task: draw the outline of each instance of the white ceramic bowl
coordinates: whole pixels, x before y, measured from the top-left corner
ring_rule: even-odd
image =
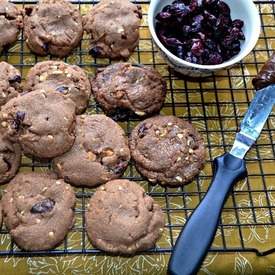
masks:
[[[153,40],[168,64],[182,74],[194,77],[203,77],[208,76],[219,70],[229,68],[240,61],[252,51],[258,40],[261,29],[261,25],[260,16],[256,7],[252,0],[222,0],[230,6],[232,19],[240,19],[244,21],[243,31],[245,36],[245,41],[241,41],[241,49],[240,53],[224,63],[217,65],[202,65],[186,62],[170,52],[160,41],[157,36],[155,29],[155,16],[167,5],[171,4],[174,0],[151,0],[148,15],[148,21],[149,27]]]

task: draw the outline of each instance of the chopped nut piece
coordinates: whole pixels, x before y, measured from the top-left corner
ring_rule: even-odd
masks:
[[[41,220],[40,219],[36,219],[36,222],[37,224],[41,222]]]
[[[178,176],[176,176],[175,179],[180,182],[184,181],[183,180],[182,177]]]
[[[170,126],[174,125],[170,122],[166,125]]]
[[[2,93],[2,97],[5,98],[8,96],[3,92]]]
[[[57,163],[56,165],[59,170],[62,170],[63,167],[62,166],[60,163]]]
[[[96,155],[90,151],[87,153],[87,156],[88,160],[93,161],[97,160],[96,159]]]
[[[54,232],[50,231],[49,234],[50,237],[53,237],[54,236]]]
[[[137,111],[134,113],[140,116],[144,116],[146,113],[141,111]]]
[[[179,157],[177,158],[177,162],[181,161],[182,159],[183,158]]]
[[[104,155],[109,157],[110,156],[114,155],[114,151],[111,149],[105,149],[103,152]]]
[[[123,187],[119,186],[118,189],[119,190],[123,190]]]
[[[185,136],[184,135],[179,133],[178,135],[177,133],[177,137],[181,139]]]
[[[161,131],[157,130],[155,131],[156,135],[159,135],[161,133],[159,132]]]
[[[42,192],[44,192],[49,188],[46,187],[45,186],[42,190]]]
[[[24,199],[24,197],[25,196],[21,195],[17,198],[22,199]]]
[[[13,202],[13,198],[12,199],[11,197],[10,202]]]
[[[194,150],[190,148],[189,151],[190,154],[193,154]]]
[[[8,119],[8,114],[4,113],[2,113],[2,118],[6,119],[7,117]]]
[[[103,187],[100,187],[100,190],[105,191],[106,190],[105,187],[101,186]]]
[[[51,135],[48,135],[48,137],[51,141],[52,140],[55,138]]]
[[[60,185],[62,182],[59,180],[57,180],[56,183],[58,185]]]
[[[3,126],[5,129],[8,125],[8,123],[4,121],[1,123],[2,128]]]

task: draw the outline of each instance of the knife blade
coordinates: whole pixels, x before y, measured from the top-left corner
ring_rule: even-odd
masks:
[[[214,238],[223,206],[234,184],[240,180],[246,177],[247,173],[244,158],[246,154],[259,136],[262,130],[275,102],[275,85],[271,85],[261,90],[257,91],[241,124],[240,130],[237,134],[231,151],[219,157],[214,160],[214,172],[212,182],[205,196],[186,223],[177,240],[169,261],[168,270],[169,274],[174,275],[193,275],[198,271]]]

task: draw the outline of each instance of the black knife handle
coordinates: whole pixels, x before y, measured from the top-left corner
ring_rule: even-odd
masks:
[[[168,273],[172,275],[190,275],[196,274],[200,267],[214,238],[221,212],[226,199],[234,184],[241,179],[246,177],[246,171],[245,160],[237,158],[230,154],[227,153],[214,160],[214,173],[212,182],[204,198],[188,220],[179,236],[176,243],[168,265]]]

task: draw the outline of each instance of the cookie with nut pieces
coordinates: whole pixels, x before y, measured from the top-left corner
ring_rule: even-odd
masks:
[[[0,55],[4,48],[6,48],[16,42],[18,36],[20,31],[23,26],[23,13],[21,9],[19,7],[12,3],[7,0],[0,0]]]
[[[84,30],[91,36],[91,47],[90,52],[93,57],[108,57],[114,59],[122,58],[127,59],[138,45],[139,39],[139,27],[141,22],[142,14],[141,7],[132,3],[128,0],[103,0],[91,8],[89,12],[84,16],[83,21]]]
[[[131,155],[135,162],[136,167],[141,174],[147,178],[150,182],[165,185],[178,186],[189,182],[198,174],[203,167],[206,153],[203,140],[201,136],[195,128],[188,122],[174,116],[155,116],[139,123],[132,131],[129,144],[130,145]]]
[[[24,35],[26,39],[26,42],[31,51],[42,56],[49,54],[60,57],[64,57],[70,54],[75,47],[79,44],[83,34],[82,17],[78,8],[67,0],[42,0],[34,6],[29,6],[25,8],[24,25]]]
[[[71,186],[67,184],[62,180],[57,180],[53,174],[27,173],[20,173],[11,181],[4,192],[2,202],[4,222],[13,239],[20,248],[31,251],[51,249],[60,243],[64,238],[73,225],[74,221],[74,213],[73,209],[75,204],[75,195]]]
[[[165,224],[164,215],[159,205],[154,202],[153,198],[145,194],[144,189],[136,183],[131,181],[119,179],[111,181],[99,187],[90,200],[88,209],[85,215],[85,221],[89,238],[92,244],[99,249],[112,253],[121,254],[133,254],[138,251],[149,249],[154,247],[157,241],[161,237]]]
[[[3,61],[4,62],[0,62],[0,108],[4,105],[11,99],[18,96],[21,91],[21,84],[20,86],[21,80],[21,73],[13,66]]]
[[[130,151],[128,145],[128,140],[122,128],[114,121],[104,115],[83,115],[77,116],[76,123],[76,139],[74,145],[68,152],[61,156],[54,159],[52,163],[53,169],[57,174],[67,182],[77,186],[84,186],[93,187],[106,182],[112,179],[115,179],[121,176],[126,168],[130,159]]]
[[[75,105],[70,99],[65,97],[58,92],[52,90],[52,92],[48,86],[43,89],[33,91],[12,99],[5,105],[2,108],[0,114],[0,131],[5,131],[5,136],[13,142],[18,142],[21,146],[25,154],[33,156],[40,159],[49,159],[63,154],[71,148],[75,139]]]
[[[64,95],[66,97],[71,99],[76,105],[76,113],[79,114],[83,113],[86,109],[88,105],[91,93],[91,87],[90,82],[85,72],[79,66],[73,65],[68,64],[61,61],[43,61],[45,62],[40,62],[30,69],[26,79],[27,79],[24,89],[25,93],[44,86],[48,86]]]
[[[20,166],[21,162],[21,149],[19,144],[11,142],[6,138],[4,133],[0,132],[0,184],[2,184],[7,182],[15,176]]]
[[[95,78],[91,81],[93,94],[96,100],[106,113],[117,120],[119,120],[124,117],[128,119],[129,115],[133,114],[139,116],[147,116],[159,112],[165,100],[166,94],[166,82],[158,72],[153,68],[142,66],[136,66],[129,63],[116,63],[99,70]]]

